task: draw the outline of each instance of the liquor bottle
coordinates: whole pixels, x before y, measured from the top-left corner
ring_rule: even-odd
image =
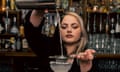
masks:
[[[22,43],[22,51],[28,51],[29,46],[28,43],[27,39],[24,37],[23,36],[21,41]]]
[[[111,42],[112,44],[114,42],[115,34],[115,25],[114,20],[115,22],[114,18],[111,18],[110,30]]]
[[[69,0],[62,0],[62,7],[63,9],[67,9],[69,5]]]
[[[42,34],[47,35],[45,36],[49,36],[50,30],[50,14],[47,9],[45,12],[44,18],[45,16],[44,26],[43,24],[42,30]]]
[[[110,34],[114,35],[115,31],[115,29],[114,18],[111,18],[111,24],[110,29],[111,27],[110,32]]]
[[[50,37],[53,37],[55,30],[55,24],[53,22],[53,16],[51,14],[50,19]]]
[[[113,2],[113,0],[109,0],[111,1],[108,3],[110,3],[108,8],[110,13],[114,12],[115,9],[113,8],[115,8]]]
[[[14,34],[18,34],[19,31],[17,26],[16,17],[13,17],[13,25],[10,30],[10,33]]]
[[[50,25],[48,20],[49,20],[48,16],[47,15],[45,22],[45,35],[48,36],[49,36],[49,30],[50,32],[49,26],[50,28],[49,24]]]
[[[105,0],[101,0],[101,5],[99,9],[99,12],[103,13],[107,13],[108,11],[108,10],[105,4]]]
[[[56,0],[56,8],[61,8],[61,0]]]
[[[93,12],[97,12],[98,11],[98,7],[97,0],[94,0],[93,11]]]
[[[27,40],[24,33],[24,28],[23,24],[21,24],[19,29],[21,29],[19,31],[21,39],[21,44],[22,42],[21,46],[22,44],[22,51],[27,51],[29,47]]]
[[[25,37],[24,31],[24,27],[22,23],[19,27],[19,32],[21,37]]]
[[[16,41],[15,37],[10,37],[10,41],[11,47],[11,51],[16,51]]]
[[[6,5],[6,0],[2,0],[2,11],[5,11]]]
[[[6,0],[6,8],[7,10],[10,9],[10,0]]]
[[[22,48],[21,37],[19,33],[16,38],[16,51],[22,51]]]
[[[15,0],[10,0],[10,8],[11,10],[15,10]]]

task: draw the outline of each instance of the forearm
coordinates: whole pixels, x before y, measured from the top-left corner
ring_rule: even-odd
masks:
[[[44,11],[38,10],[33,10],[30,17],[30,21],[34,27],[38,27],[41,23],[42,19],[43,19]]]

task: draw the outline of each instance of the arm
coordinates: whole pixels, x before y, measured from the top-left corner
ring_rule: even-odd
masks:
[[[48,45],[49,46],[48,44],[49,38],[48,38],[42,34],[41,33],[42,27],[44,23],[44,19],[41,20],[37,17],[40,17],[40,15],[36,16],[38,14],[34,14],[37,13],[37,11],[36,13],[34,9],[33,11],[31,11],[26,15],[24,27],[25,27],[24,31],[25,29],[25,36],[31,49],[39,56],[42,57],[40,56],[45,56],[45,57],[49,55],[45,54],[48,52],[46,51],[49,51],[48,47],[49,49]],[[35,19],[37,21],[39,22],[34,23],[34,22]],[[34,19],[33,21],[32,19],[33,19]]]
[[[80,66],[81,72],[89,72],[91,70],[92,66],[92,61],[94,58],[94,56],[95,50],[91,49],[86,49],[84,52],[79,54],[77,58],[80,59]]]
[[[56,30],[55,36],[52,38],[46,37],[45,35],[41,34],[42,28],[42,27],[44,24],[44,18],[40,18],[41,15],[37,12],[39,11],[34,10],[32,11],[31,11],[26,15],[24,27],[25,27],[25,34],[26,38],[28,41],[28,43],[31,49],[39,56],[47,55],[47,56],[55,52],[56,52],[58,51],[54,51],[58,49],[54,49],[58,46],[58,40],[55,39],[59,39],[55,37],[58,37],[57,33],[59,32],[57,31]],[[43,16],[43,15],[41,12],[42,16]],[[56,43],[57,40],[57,45]]]

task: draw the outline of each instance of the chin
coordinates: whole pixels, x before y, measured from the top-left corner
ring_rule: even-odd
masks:
[[[79,40],[65,40],[64,43],[67,44],[74,44],[79,42]]]
[[[65,41],[66,44],[73,44],[77,42],[74,41]]]

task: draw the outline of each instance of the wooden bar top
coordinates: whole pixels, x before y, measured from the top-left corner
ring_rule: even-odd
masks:
[[[37,55],[33,52],[32,51],[28,52],[0,52],[0,56],[5,56],[18,57],[35,57]]]

